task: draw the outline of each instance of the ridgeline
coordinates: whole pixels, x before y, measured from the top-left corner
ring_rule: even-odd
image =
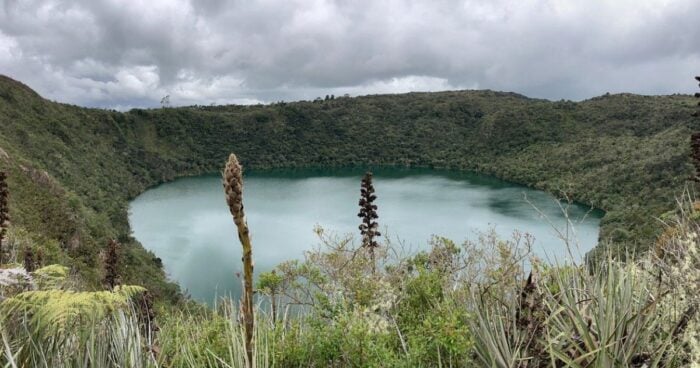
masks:
[[[67,105],[45,100],[27,86],[0,75],[0,171],[7,171],[10,193],[11,241],[40,244],[49,262],[71,265],[87,285],[99,290],[100,272],[99,257],[111,237],[124,244],[124,283],[143,285],[161,297],[178,298],[178,287],[167,282],[159,258],[143,249],[131,236],[127,219],[128,201],[151,186],[179,177],[220,171],[230,152],[235,152],[246,168],[383,166],[424,167],[474,171],[551,192],[607,211],[601,223],[601,243],[642,251],[650,246],[663,227],[655,218],[672,209],[691,172],[689,135],[700,128],[691,116],[695,102],[689,95],[643,96],[628,94],[607,95],[579,102],[532,99],[518,94],[488,91],[464,91],[370,96],[252,106],[203,106],[132,110],[125,113]]]

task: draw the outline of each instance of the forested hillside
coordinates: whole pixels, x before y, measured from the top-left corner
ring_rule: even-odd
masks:
[[[144,285],[158,295],[176,297],[177,287],[167,283],[159,260],[130,238],[127,217],[127,201],[150,186],[181,176],[220,171],[229,153],[236,152],[246,168],[330,166],[372,166],[383,165],[429,167],[477,171],[552,192],[607,211],[601,227],[601,242],[643,250],[662,229],[656,218],[674,207],[674,201],[692,172],[689,155],[689,133],[700,128],[691,117],[695,101],[687,95],[661,96],[607,95],[580,102],[538,100],[511,93],[484,91],[466,91],[370,96],[252,106],[201,106],[144,110],[135,109],[125,113],[80,107],[46,101],[25,85],[6,77],[0,77],[0,169],[8,172],[12,221],[10,239],[41,244],[49,261],[72,265],[94,288],[99,288],[99,257],[109,238],[118,238],[126,247],[124,283]]]

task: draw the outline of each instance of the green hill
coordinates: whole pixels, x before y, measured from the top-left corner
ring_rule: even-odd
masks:
[[[142,284],[161,296],[178,296],[177,287],[166,282],[160,261],[131,238],[127,220],[127,202],[150,186],[182,176],[220,171],[228,154],[235,151],[246,168],[392,165],[472,170],[559,194],[606,211],[601,230],[601,241],[644,251],[662,227],[655,218],[674,207],[674,201],[692,172],[689,156],[689,135],[700,127],[691,117],[695,101],[688,95],[659,96],[607,95],[580,102],[531,99],[517,94],[488,91],[464,91],[370,96],[252,106],[201,106],[155,109],[135,109],[125,113],[62,104],[45,100],[27,86],[0,75],[0,170],[8,171],[13,242],[30,241],[45,248],[49,259],[73,266],[93,288],[99,288],[99,258],[108,238],[118,238],[126,247],[124,282]]]

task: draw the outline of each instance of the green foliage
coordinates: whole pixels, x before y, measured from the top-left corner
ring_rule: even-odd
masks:
[[[47,331],[47,336],[54,336],[80,320],[85,320],[91,323],[99,320],[108,314],[117,309],[126,307],[130,299],[135,295],[145,290],[140,286],[119,286],[113,291],[81,292],[53,289],[47,290],[27,291],[16,295],[3,301],[0,305],[0,315],[6,318],[17,317],[29,317],[29,324],[35,327],[37,331]]]
[[[601,239],[643,250],[661,230],[653,218],[669,210],[690,172],[688,136],[699,127],[691,119],[694,102],[690,96],[679,95],[651,97],[626,94],[609,95],[580,102],[536,100],[515,94],[489,91],[467,91],[373,96],[333,99],[319,103],[305,102],[252,106],[189,107],[147,110],[137,109],[125,113],[77,107],[45,101],[25,85],[0,76],[0,156],[0,170],[7,170],[13,223],[61,245],[74,267],[94,286],[99,287],[98,256],[109,238],[116,238],[124,245],[126,266],[123,283],[146,285],[155,295],[176,298],[177,289],[168,283],[157,259],[129,237],[126,202],[150,186],[184,175],[217,172],[230,152],[237,152],[246,167],[254,170],[277,167],[404,166],[444,168],[479,172],[559,194],[608,211],[602,222]]]
[[[109,366],[123,364],[127,366],[140,366],[144,356],[136,322],[130,320],[129,307],[131,298],[142,292],[143,288],[135,286],[122,286],[112,291],[90,292],[82,292],[54,289],[23,292],[6,299],[0,303],[0,324],[4,332],[2,337],[7,347],[6,352],[16,352],[15,354],[5,355],[6,362],[12,362],[20,366],[37,366],[66,367],[90,365]],[[64,274],[62,269],[50,266],[41,270],[43,274]]]
[[[495,367],[521,367],[526,361],[528,366],[605,367],[620,366],[674,367],[689,366],[700,363],[700,351],[697,347],[700,299],[697,292],[700,279],[700,259],[698,249],[699,226],[695,218],[695,203],[686,199],[681,201],[677,215],[666,215],[667,219],[675,217],[655,246],[655,250],[626,263],[614,260],[609,254],[603,261],[589,267],[567,265],[546,267],[536,263],[526,282],[523,271],[516,274],[516,283],[499,285],[497,293],[485,292],[485,284],[472,291],[469,304],[476,316],[471,322],[477,356],[482,364]]]
[[[257,288],[259,290],[265,291],[266,293],[270,293],[275,290],[278,290],[281,286],[283,282],[283,278],[279,275],[273,270],[273,271],[261,273],[258,277],[258,281]]]
[[[227,337],[229,323],[226,318],[217,313],[194,313],[173,310],[160,320],[161,330],[159,338],[161,362],[165,366],[176,367],[195,366],[187,363],[196,362],[198,366],[207,367],[217,367],[217,357],[227,357],[230,343]]]
[[[411,366],[433,366],[438,360],[442,366],[465,366],[471,363],[472,338],[469,326],[470,315],[464,305],[457,302],[456,298],[439,295],[443,293],[441,281],[434,278],[435,272],[431,272],[429,276],[419,276],[420,281],[414,280],[408,286],[407,298],[398,303],[397,310],[397,326],[403,334],[408,352],[408,360]]]
[[[322,320],[310,317],[303,326],[297,330],[292,329],[293,338],[288,337],[280,347],[280,356],[279,361],[281,366],[318,367],[388,367],[397,366],[400,361],[396,351],[391,348],[394,337],[392,332],[378,328],[374,319],[357,311],[337,314],[332,320]]]
[[[43,290],[62,289],[68,277],[69,268],[55,264],[35,270],[32,274],[38,289]]]
[[[700,257],[698,241],[699,228],[691,206],[679,212],[656,247],[664,250],[625,264],[609,258],[594,269],[571,265],[546,267],[536,262],[532,266],[537,276],[526,279],[522,261],[530,245],[526,237],[505,241],[488,234],[482,235],[478,243],[459,246],[444,238],[433,238],[431,251],[410,256],[400,255],[389,241],[376,254],[381,267],[372,276],[370,262],[353,260],[369,257],[356,248],[321,231],[329,247],[309,252],[303,261],[282,264],[275,274],[269,273],[258,286],[280,290],[285,312],[277,322],[267,317],[265,309],[259,306],[255,312],[255,367],[461,367],[466,366],[527,367],[691,366],[700,362],[698,349]],[[192,303],[187,310],[163,307],[156,313],[160,330],[152,341],[141,334],[138,319],[128,305],[129,296],[142,290],[135,288],[110,292],[34,291],[21,293],[3,302],[2,340],[6,347],[0,362],[27,366],[182,367],[245,367],[244,328],[236,301],[222,298],[214,310]],[[361,274],[368,280],[369,291],[357,298],[353,288]],[[41,274],[65,275],[65,268],[50,266],[37,271]],[[341,274],[333,273],[339,264],[348,264]],[[295,302],[306,303],[293,313]]]
[[[119,112],[80,108],[46,101],[22,84],[0,76],[0,170],[8,172],[9,206],[13,221],[7,237],[13,253],[28,246],[46,251],[48,262],[59,262],[80,274],[82,290],[99,288],[99,257],[108,239],[118,239],[123,245],[124,283],[145,286],[158,297],[179,300],[177,287],[166,281],[161,262],[129,236],[127,201],[151,186],[180,176],[215,172],[233,150],[250,169],[359,166],[409,166],[475,171],[541,189],[603,209],[601,239],[640,257],[636,263],[622,264],[610,259],[595,269],[570,266],[549,268],[527,282],[523,263],[530,256],[527,236],[505,242],[487,234],[478,243],[459,246],[445,239],[433,239],[433,250],[409,258],[391,253],[388,241],[376,250],[377,272],[372,274],[373,262],[348,238],[331,238],[319,230],[327,248],[309,252],[303,261],[289,261],[260,279],[259,290],[271,296],[279,292],[283,319],[267,319],[265,309],[256,309],[256,366],[469,366],[474,358],[484,365],[506,367],[527,365],[610,366],[638,364],[684,366],[698,361],[698,216],[693,205],[669,212],[691,169],[687,139],[698,126],[691,118],[693,99],[682,95],[650,97],[624,94],[600,97],[581,102],[536,100],[509,93],[470,91],[374,96],[258,106],[189,107]],[[107,367],[190,366],[244,367],[245,355],[243,328],[234,301],[224,302],[219,311],[195,312],[162,310],[159,342],[145,341],[128,301],[140,288],[121,288],[114,292],[78,292],[66,268],[51,265],[33,273],[38,289],[11,295],[0,305],[4,364],[23,366],[103,366]],[[654,246],[653,259],[643,258],[641,250]],[[663,215],[666,229],[653,218]]]

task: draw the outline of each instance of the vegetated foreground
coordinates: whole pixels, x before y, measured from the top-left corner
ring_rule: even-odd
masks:
[[[7,211],[12,215],[1,250],[8,261],[24,261],[24,268],[3,268],[0,282],[5,300],[1,305],[6,362],[25,366],[251,366],[479,366],[683,366],[698,358],[698,255],[695,204],[691,198],[675,203],[692,171],[688,138],[698,123],[690,118],[694,103],[689,96],[648,97],[629,95],[606,96],[578,103],[535,100],[508,93],[474,91],[375,96],[259,106],[194,107],[117,113],[46,102],[25,86],[4,77],[0,79],[0,171],[6,172],[9,191]],[[371,165],[427,166],[482,172],[556,193],[607,210],[601,229],[602,242],[637,254],[636,262],[620,263],[603,254],[592,267],[534,264],[529,278],[522,265],[529,257],[527,236],[505,241],[486,234],[480,243],[460,246],[436,237],[431,252],[391,258],[391,244],[351,249],[348,241],[319,233],[329,248],[309,253],[305,261],[281,264],[276,273],[261,275],[257,292],[274,300],[283,294],[286,308],[245,310],[239,317],[238,301],[222,301],[214,312],[182,300],[176,286],[166,282],[159,259],[145,251],[129,235],[126,202],[149,186],[177,177],[220,170],[227,155],[233,151],[247,168]],[[250,315],[256,318],[254,337],[242,327],[252,325]],[[155,309],[152,296],[166,302]],[[653,217],[662,215],[664,226]]]

